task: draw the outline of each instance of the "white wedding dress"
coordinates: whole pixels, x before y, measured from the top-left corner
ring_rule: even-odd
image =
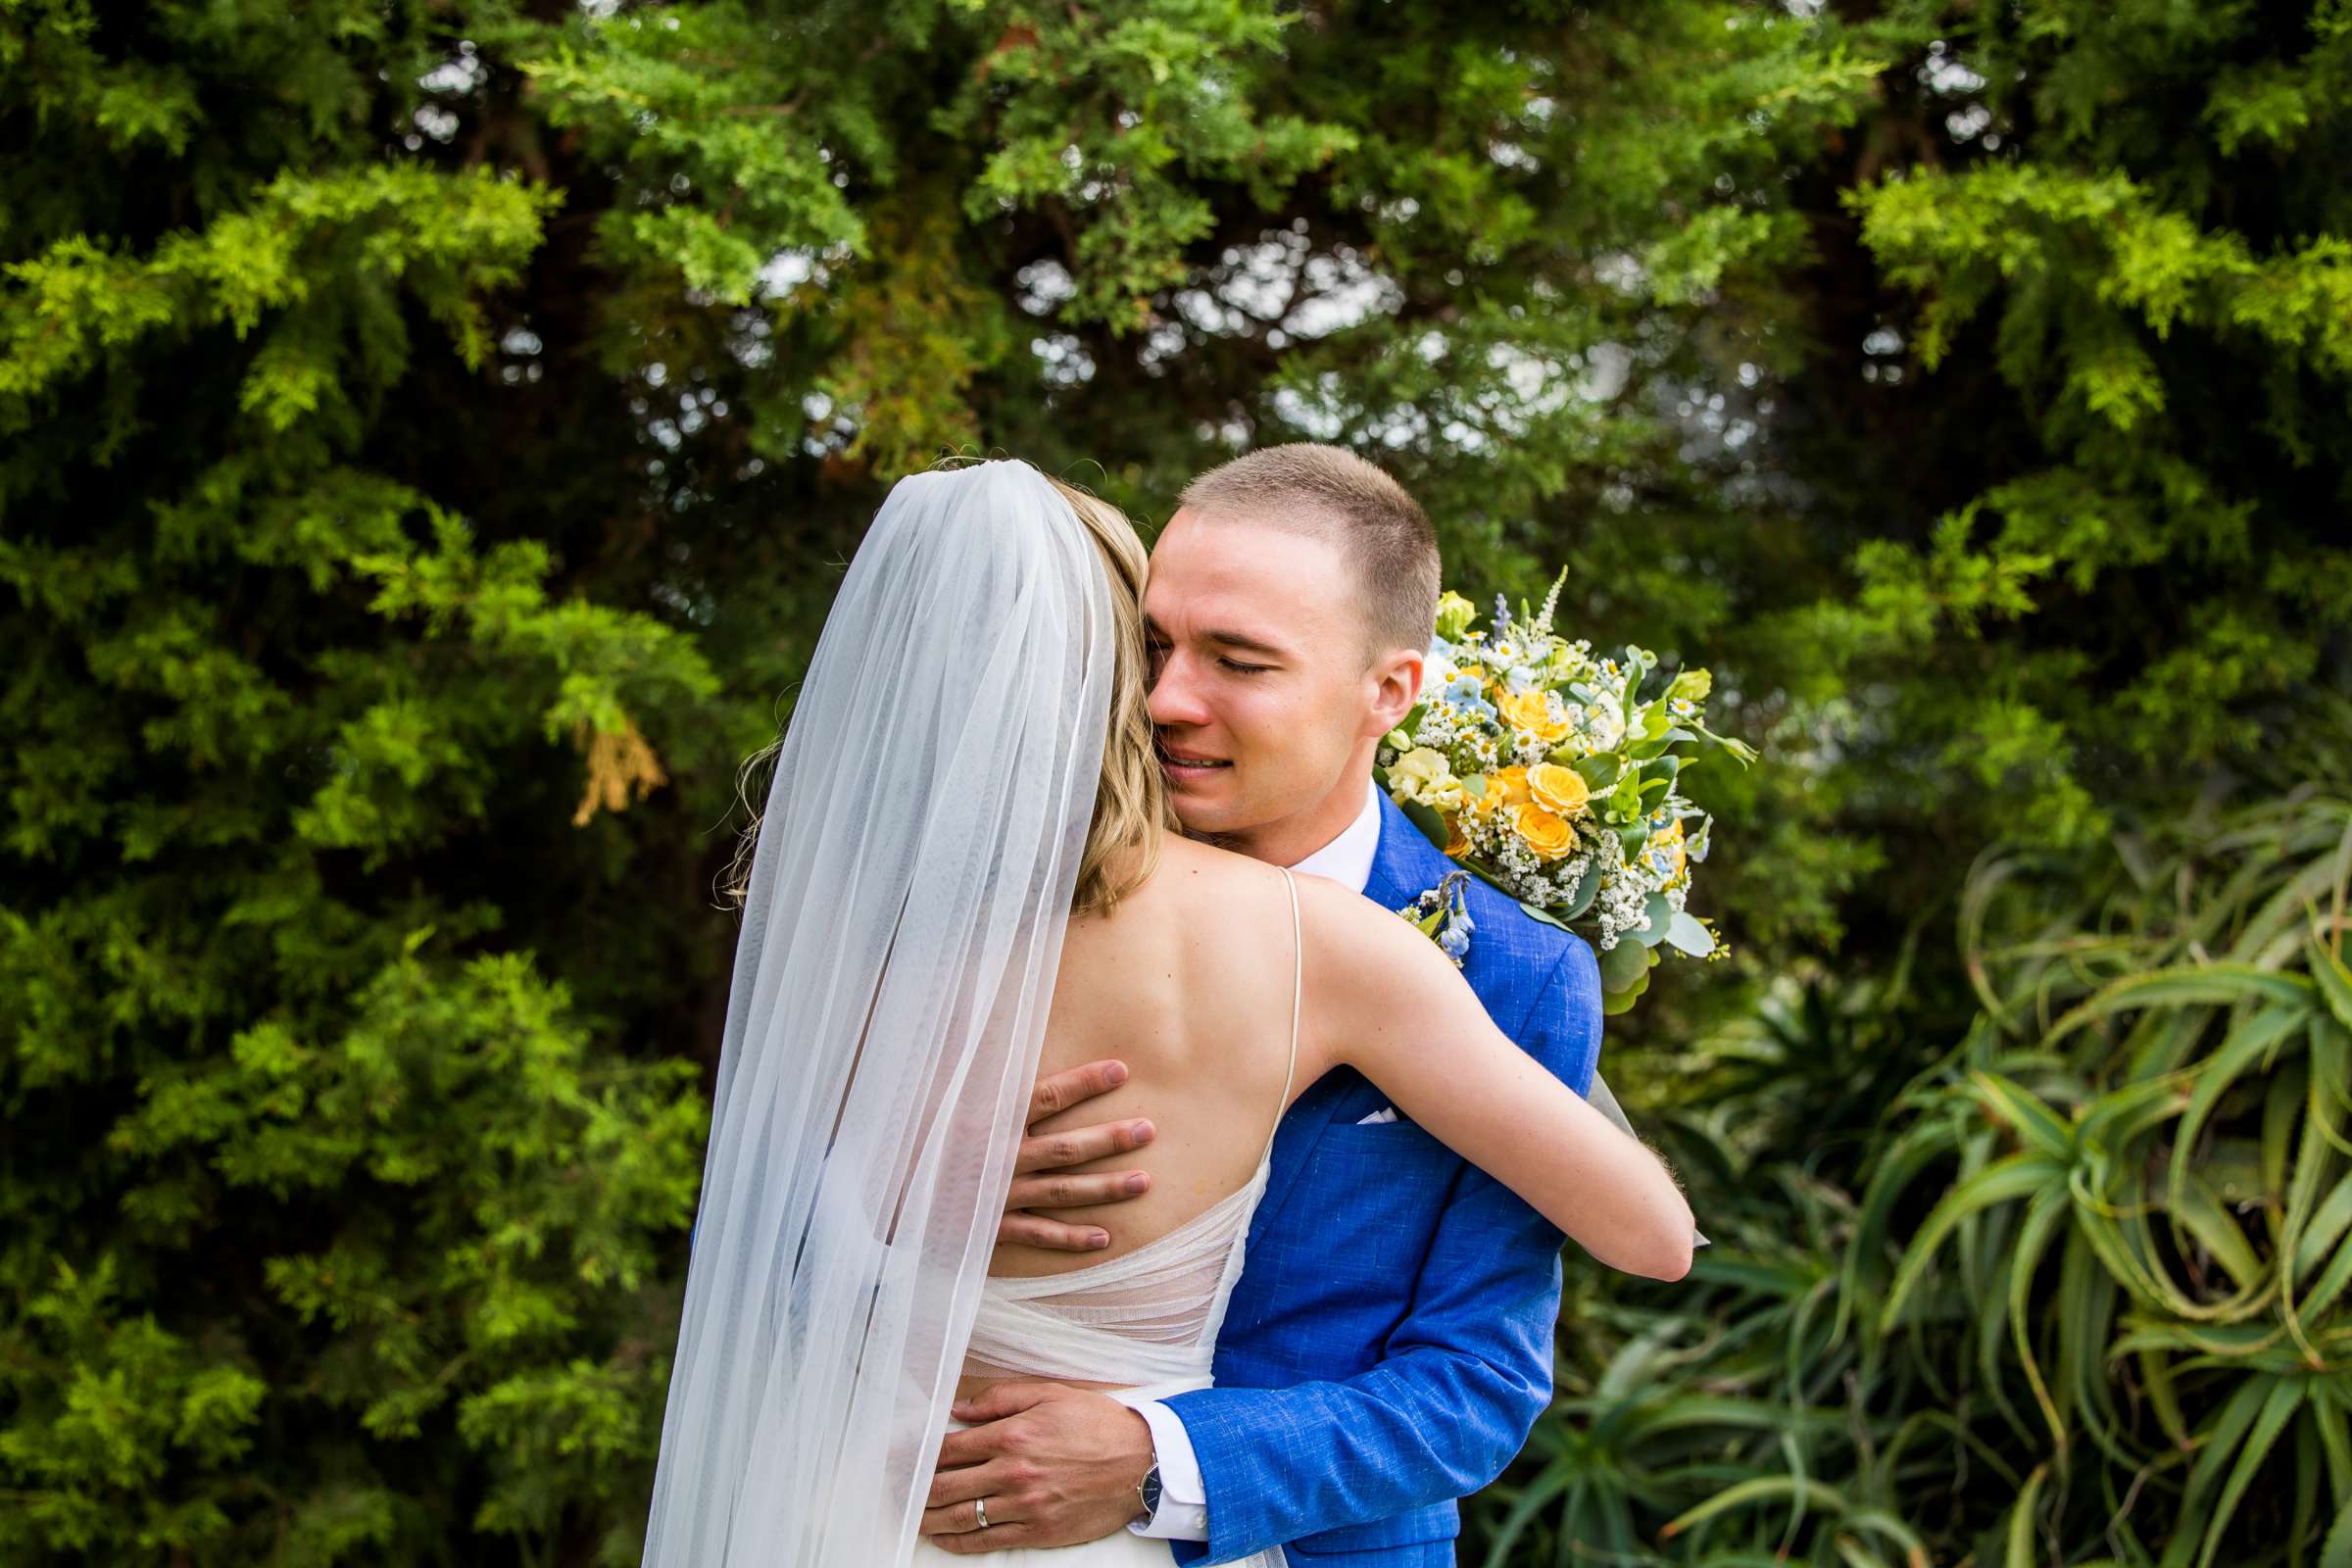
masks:
[[[1126,1385],[1109,1396],[1132,1406],[1209,1386],[1216,1339],[1242,1267],[1251,1218],[1268,1182],[1272,1134],[1249,1182],[1173,1230],[1124,1255],[1047,1276],[987,1278],[964,1364],[965,1375],[1054,1379]],[[1002,1568],[1171,1568],[1170,1543],[1122,1530],[1091,1543],[1060,1548],[1010,1548],[975,1557],[945,1552],[925,1540],[917,1545],[914,1563],[977,1562]],[[1300,937],[1295,881],[1285,869],[1294,922],[1295,974],[1289,1070],[1277,1113],[1288,1104],[1298,1047]],[[1286,1558],[1278,1547],[1241,1560],[1242,1568],[1281,1568]]]
[[[643,1568],[905,1568],[919,1552],[919,1525],[957,1378],[974,1371],[1122,1385],[1132,1400],[1204,1385],[1265,1170],[1179,1229],[1126,1255],[1041,1280],[988,1277],[1093,822],[1142,565],[1038,469],[1009,459],[909,475],[894,486],[853,558],[798,693],[761,815],[736,948],[697,1220],[648,1513]],[[1170,1568],[1169,1545],[1125,1533],[1056,1552],[1039,1568]]]

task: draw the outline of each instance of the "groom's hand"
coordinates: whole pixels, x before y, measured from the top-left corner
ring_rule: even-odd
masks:
[[[1005,1215],[1000,1223],[999,1241],[1080,1252],[1107,1247],[1112,1239],[1101,1226],[1068,1224],[1034,1211],[1122,1201],[1149,1191],[1150,1175],[1138,1170],[1064,1174],[1066,1167],[1132,1151],[1151,1141],[1155,1131],[1148,1120],[1127,1120],[1027,1135],[1020,1148]],[[1101,1060],[1042,1076],[1036,1081],[1024,1126],[1028,1129],[1069,1107],[1101,1096],[1126,1080],[1127,1068],[1117,1060]]]
[[[1009,1547],[1060,1547],[1109,1537],[1143,1512],[1137,1487],[1155,1460],[1150,1429],[1142,1415],[1104,1395],[1052,1383],[1002,1382],[952,1407],[956,1418],[975,1424],[946,1435],[920,1531],[937,1546],[954,1553],[980,1553]],[[979,1529],[976,1499],[985,1501],[989,1528]]]

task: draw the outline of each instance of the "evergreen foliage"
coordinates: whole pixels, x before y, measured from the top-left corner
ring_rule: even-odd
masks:
[[[2274,1322],[2322,1292],[2341,1168],[2322,1089],[2340,908],[2260,967],[2244,1016],[2203,992],[2051,1036],[2019,997],[2085,998],[2132,966],[2210,964],[2221,948],[2176,923],[2149,868],[2231,861],[2213,930],[2250,928],[2242,891],[2335,807],[2283,797],[2301,775],[2340,774],[2352,567],[2352,8],[2328,0],[24,0],[0,7],[0,1551],[10,1561],[627,1563],[636,1557],[731,948],[731,918],[711,907],[739,762],[770,738],[859,528],[897,477],[944,451],[1009,451],[1093,486],[1150,526],[1185,478],[1249,446],[1310,437],[1374,454],[1431,507],[1451,586],[1528,593],[1568,563],[1562,625],[1716,671],[1714,710],[1766,766],[1709,766],[1717,915],[1737,952],[1666,981],[1620,1029],[1607,1071],[1673,1130],[1718,1244],[1672,1300],[1574,1270],[1563,1392],[1528,1464],[1472,1512],[1524,1554],[2301,1558],[2346,1502],[2328,1396],[2341,1300]],[[2093,1214],[2030,1189],[1933,1219],[1955,1181],[2082,1130],[2137,1089],[2115,1038],[2154,1030],[2212,1102],[2132,1127],[2152,1180],[2146,1281],[2092,1242]],[[2219,1065],[2288,970],[2307,989],[2302,1109]],[[2078,905],[2134,935],[2075,969],[2006,948]],[[2160,1336],[2228,1302],[2247,1338],[2191,1351]],[[1981,850],[2055,869],[1964,899]],[[2191,804],[2210,781],[2250,798],[2226,826]]]

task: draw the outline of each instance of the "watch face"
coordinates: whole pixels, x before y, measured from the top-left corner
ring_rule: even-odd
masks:
[[[1155,1464],[1147,1474],[1140,1486],[1140,1491],[1147,1514],[1155,1514],[1161,1497],[1162,1486],[1159,1470]]]

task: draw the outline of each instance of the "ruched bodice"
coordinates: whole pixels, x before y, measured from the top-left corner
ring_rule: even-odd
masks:
[[[965,1365],[967,1375],[1018,1375],[1122,1384],[1150,1384],[1198,1378],[1205,1383],[1229,1298],[1240,1275],[1250,1222],[1267,1182],[1269,1163],[1262,1156],[1250,1180],[1177,1228],[1122,1256],[1050,1276],[986,1279]]]

